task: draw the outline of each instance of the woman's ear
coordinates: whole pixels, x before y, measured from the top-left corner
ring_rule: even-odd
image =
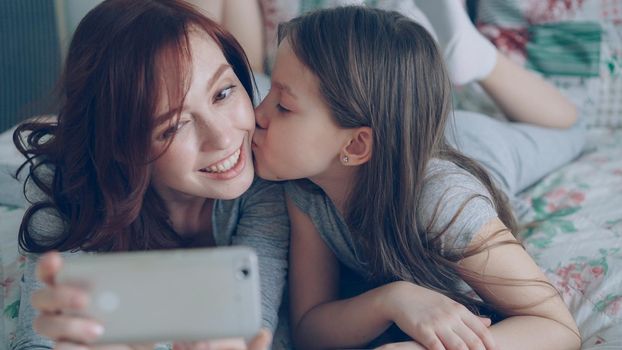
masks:
[[[371,158],[373,143],[373,138],[372,129],[369,127],[360,127],[358,128],[352,129],[352,133],[346,145],[345,144],[340,153],[340,160],[343,165],[360,165],[366,163]]]

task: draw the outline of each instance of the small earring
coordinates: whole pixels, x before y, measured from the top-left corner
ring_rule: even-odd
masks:
[[[346,164],[349,162],[349,157],[346,155],[344,155],[342,159],[342,161],[345,165]]]

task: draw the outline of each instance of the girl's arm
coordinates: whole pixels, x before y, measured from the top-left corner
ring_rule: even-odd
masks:
[[[309,217],[297,208],[288,197],[287,202],[291,226],[289,279],[290,291],[290,313],[293,339],[296,348],[323,348],[339,346],[362,346],[369,342],[391,324],[387,321],[375,320],[369,315],[360,315],[366,313],[373,312],[373,308],[368,306],[373,302],[373,296],[362,297],[358,299],[360,304],[368,304],[363,307],[359,306],[358,310],[347,310],[357,308],[357,301],[352,300],[350,308],[347,301],[338,301],[338,289],[339,271],[338,262],[333,254],[323,241]],[[360,322],[365,319],[373,322]]]
[[[252,69],[254,73],[262,73],[264,70],[264,28],[263,17],[260,5],[260,1],[236,0],[223,1],[223,15],[222,24],[240,43],[250,63]]]
[[[476,247],[480,242],[485,242],[485,251],[459,261],[460,265],[468,271],[488,279],[495,279],[490,283],[482,282],[464,273],[462,278],[473,287],[483,300],[504,311],[508,318],[494,325],[490,329],[500,349],[580,349],[581,341],[577,327],[571,314],[553,286],[549,284],[545,276],[526,251],[518,244],[505,244],[501,242],[518,242],[499,219],[494,219],[481,229],[472,242],[470,247]],[[524,280],[514,283],[510,279]]]
[[[339,274],[338,263],[332,251],[326,246],[309,217],[301,211],[288,198],[288,208],[291,225],[290,264],[290,299],[292,334],[297,348],[329,348],[362,347],[384,332],[394,321],[407,333],[428,349],[457,349],[466,344],[485,344],[491,350],[494,346],[493,341],[486,327],[487,323],[474,315],[461,305],[440,294],[406,282],[394,282],[349,299],[338,300],[338,286]]]

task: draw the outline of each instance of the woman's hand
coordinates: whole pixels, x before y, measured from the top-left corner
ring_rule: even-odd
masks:
[[[403,331],[410,336],[426,349],[431,350],[461,350],[465,349],[474,350],[488,350],[495,349],[495,342],[488,328],[491,324],[490,319],[480,317],[475,315],[462,305],[441,294],[408,282],[395,282],[389,285],[389,294],[387,299],[388,317]],[[405,347],[408,343],[402,343]]]
[[[49,252],[40,257],[37,267],[37,278],[44,283],[44,287],[33,292],[31,301],[33,306],[39,313],[33,323],[34,330],[40,334],[54,341],[56,350],[142,350],[153,349],[153,344],[137,345],[130,346],[126,345],[90,345],[102,335],[104,330],[100,324],[93,320],[75,315],[86,308],[89,302],[89,295],[83,290],[69,286],[55,283],[56,277],[62,266],[62,258],[58,252]]]
[[[268,350],[272,339],[272,335],[268,330],[262,329],[248,344],[242,339],[228,339],[211,341],[188,343],[175,343],[173,347],[174,350]]]

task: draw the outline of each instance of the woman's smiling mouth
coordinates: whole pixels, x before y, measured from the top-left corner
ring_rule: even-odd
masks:
[[[198,170],[202,175],[212,179],[225,180],[233,179],[243,172],[246,165],[246,160],[248,156],[244,150],[245,141],[239,148],[228,157],[216,163]]]
[[[202,172],[211,173],[222,173],[226,172],[230,170],[237,164],[240,159],[241,152],[241,148],[237,149],[232,155],[216,164],[207,167],[199,170]]]

